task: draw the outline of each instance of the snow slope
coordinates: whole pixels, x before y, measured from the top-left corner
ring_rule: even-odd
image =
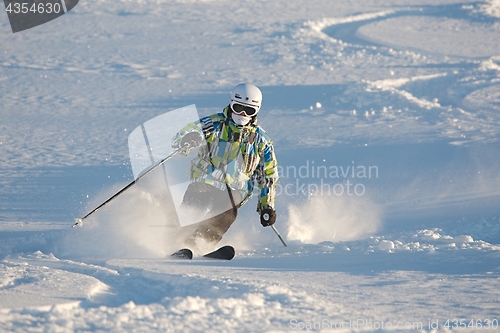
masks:
[[[500,275],[500,168],[500,103],[499,2],[401,0],[367,1],[167,1],[119,1],[87,0],[57,20],[22,33],[12,34],[5,14],[0,17],[0,331],[16,332],[63,331],[268,332],[295,331],[436,331],[451,328],[473,332],[497,329]],[[82,228],[70,228],[75,218],[84,215],[133,179],[126,146],[129,133],[143,122],[176,108],[196,104],[200,116],[216,112],[226,105],[231,87],[242,81],[250,81],[262,88],[264,99],[260,122],[274,140],[281,170],[277,227],[290,246],[284,248],[272,231],[259,225],[254,199],[247,204],[221,243],[235,245],[238,256],[228,263],[197,258],[190,262],[170,260],[167,255],[179,247],[161,201],[151,192],[155,175],[134,187],[86,221]]]

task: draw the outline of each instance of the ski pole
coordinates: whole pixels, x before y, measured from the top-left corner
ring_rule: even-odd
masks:
[[[104,206],[110,202],[124,192],[129,188],[136,183],[145,176],[174,156],[178,153],[185,148],[179,148],[163,159],[159,162],[134,180],[112,196],[100,205],[94,209],[82,218],[76,218],[74,223],[71,227],[79,226],[83,225],[83,220],[84,220]]]
[[[271,225],[272,228],[278,237],[285,247],[287,246],[282,237],[278,231],[275,227],[274,225]]]

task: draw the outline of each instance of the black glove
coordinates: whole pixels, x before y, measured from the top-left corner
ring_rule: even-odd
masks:
[[[191,148],[199,146],[203,141],[203,139],[199,132],[191,132],[189,133],[188,133],[182,138],[181,143],[181,147],[190,149]]]
[[[276,219],[276,211],[271,207],[264,207],[260,212],[260,217],[261,223],[264,227],[273,225],[275,223]]]

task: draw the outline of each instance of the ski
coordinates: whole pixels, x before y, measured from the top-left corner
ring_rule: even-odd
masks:
[[[178,250],[178,251],[171,254],[171,257],[173,257],[181,259],[189,259],[189,260],[193,258],[193,252],[189,249],[185,248]]]
[[[209,258],[225,260],[232,260],[235,255],[235,251],[233,247],[228,245],[220,248],[212,252],[206,254],[202,257]]]
[[[233,259],[235,255],[235,249],[231,246],[227,245],[220,248],[216,250],[203,255],[203,257],[208,258],[224,260],[229,260]],[[189,260],[193,258],[193,253],[190,249],[184,248],[171,254],[170,256],[175,258],[182,259],[187,259]]]

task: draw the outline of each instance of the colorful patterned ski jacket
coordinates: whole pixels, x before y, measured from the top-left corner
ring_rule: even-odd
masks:
[[[225,107],[223,112],[204,117],[184,127],[172,140],[172,147],[176,149],[180,148],[183,137],[190,132],[199,132],[206,141],[200,148],[197,157],[191,161],[190,181],[206,183],[225,191],[227,183],[231,189],[240,191],[243,204],[251,198],[254,187],[254,181],[257,181],[259,192],[258,211],[267,206],[274,207],[278,177],[277,162],[272,141],[266,132],[255,123],[243,126],[237,126],[229,116],[229,107]]]

